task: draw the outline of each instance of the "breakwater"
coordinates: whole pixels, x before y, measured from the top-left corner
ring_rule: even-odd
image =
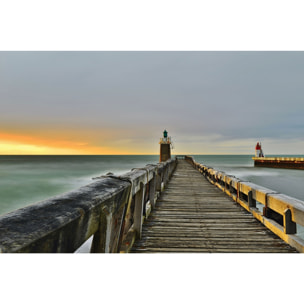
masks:
[[[253,157],[254,162],[254,166],[259,167],[279,168],[290,169],[297,169],[304,170],[304,158],[288,157]]]
[[[224,172],[215,170],[212,168],[196,162],[192,157],[186,156],[184,158],[213,184],[218,187],[249,212],[269,229],[290,245],[295,248],[300,252],[304,252],[304,240],[296,235],[297,231],[297,226],[304,226],[304,202],[294,198],[255,184],[248,181],[243,181],[231,175],[228,175]]]
[[[118,252],[127,252],[132,245],[136,236],[140,238],[142,223],[154,207],[156,200],[166,185],[176,166],[177,159],[171,159],[165,162],[153,165],[147,165],[142,168],[134,168],[131,172],[118,176],[110,175],[98,177],[93,183],[78,189],[14,211],[0,217],[0,252],[5,253],[21,252],[54,253],[69,253],[74,252],[88,239],[93,236],[91,252],[107,252],[111,253]]]

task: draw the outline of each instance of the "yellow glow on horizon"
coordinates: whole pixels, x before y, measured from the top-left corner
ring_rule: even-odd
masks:
[[[51,154],[60,155],[69,155],[90,154],[94,155],[99,154],[124,154],[124,151],[118,151],[114,149],[110,149],[106,148],[104,149],[99,147],[81,146],[77,148],[73,147],[56,147],[41,145],[30,144],[13,142],[6,142],[0,141],[0,155],[53,155]]]
[[[77,136],[73,136],[73,140],[66,140],[71,136],[65,136],[62,131],[58,136],[52,136],[47,139],[40,136],[18,134],[0,133],[0,155],[126,155],[135,154],[139,155],[148,154],[154,154],[148,149],[145,154],[142,148],[140,152],[136,147],[131,148],[129,145],[114,144],[108,140],[103,141],[108,145],[101,146],[97,146],[91,138],[89,140],[94,143],[85,142],[80,140],[77,141]],[[107,133],[106,136],[110,136]]]
[[[72,154],[76,152],[74,150],[49,147],[43,146],[39,146],[28,144],[9,143],[5,142],[0,142],[0,154],[4,155],[9,154],[37,154],[41,155],[46,154]]]
[[[77,141],[66,140],[63,135],[63,131],[55,138],[47,139],[41,136],[17,134],[13,133],[0,133],[0,154],[3,155],[7,154],[14,155],[24,154],[29,155],[40,155],[63,154],[63,155],[70,154],[97,154],[107,152],[98,147],[91,147],[88,143]]]

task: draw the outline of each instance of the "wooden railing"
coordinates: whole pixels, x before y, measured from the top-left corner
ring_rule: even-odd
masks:
[[[218,187],[248,211],[269,229],[290,245],[295,248],[300,252],[304,252],[304,240],[300,237],[296,235],[297,231],[297,224],[303,226],[304,226],[304,202],[294,198],[255,184],[250,182],[244,181],[220,171],[215,170],[212,168],[196,162],[191,156],[185,156],[185,159],[204,175],[210,182]]]
[[[131,248],[135,239],[141,236],[142,224],[153,208],[158,197],[163,190],[178,163],[176,158],[165,162],[134,169],[126,174],[119,176],[110,175],[99,177],[92,183],[77,190],[17,210],[0,217],[0,252],[5,253],[23,252],[28,253],[69,253],[74,252],[88,239],[93,236],[91,248],[92,253],[103,252],[107,253],[128,252]]]

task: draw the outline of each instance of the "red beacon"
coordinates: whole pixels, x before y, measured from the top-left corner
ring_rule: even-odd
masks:
[[[255,150],[255,157],[264,157],[264,155],[262,149],[261,142],[259,142],[261,143],[257,142]]]

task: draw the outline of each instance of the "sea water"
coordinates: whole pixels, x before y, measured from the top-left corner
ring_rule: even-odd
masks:
[[[304,179],[304,170],[271,168],[259,167],[254,167],[254,162],[252,159],[252,155],[195,155],[193,156],[196,161],[205,165],[234,176],[244,181],[248,181],[265,187],[283,194],[285,194],[304,201],[304,187],[302,186]],[[304,157],[301,155],[286,155],[286,157]],[[278,155],[269,155],[269,157],[281,157]]]
[[[155,164],[160,160],[158,155],[104,155],[100,156],[0,156],[0,215],[1,215],[65,192],[71,191],[92,182],[92,178],[97,176],[104,175],[109,172],[119,175],[127,172],[134,168],[139,168],[143,167],[147,164]],[[192,155],[196,161],[205,165],[237,177],[244,181],[249,181],[276,191],[304,201],[304,189],[303,185],[304,175],[304,170],[295,170],[271,168],[254,167],[254,163],[252,159],[252,155]],[[77,252],[89,252],[90,241],[89,239]],[[304,238],[304,228],[298,226],[298,235]]]
[[[156,164],[159,160],[159,155],[117,155],[87,156],[0,156],[0,214],[4,214],[22,207],[32,204],[59,194],[73,190],[92,182],[92,178],[98,176],[111,172],[118,175],[128,172],[133,168],[138,168],[143,167],[147,164]],[[252,159],[252,155],[193,155],[194,159],[198,162],[237,177],[244,181],[249,181],[304,201],[304,189],[303,185],[304,175],[304,170],[298,170],[254,167],[254,163]]]
[[[103,175],[109,172],[119,175],[129,171],[133,168],[143,167],[149,163],[157,163],[160,157],[156,155],[144,155],[112,156],[105,155],[101,156],[0,156],[0,215],[43,200],[78,188],[93,182],[92,178],[98,176]]]

